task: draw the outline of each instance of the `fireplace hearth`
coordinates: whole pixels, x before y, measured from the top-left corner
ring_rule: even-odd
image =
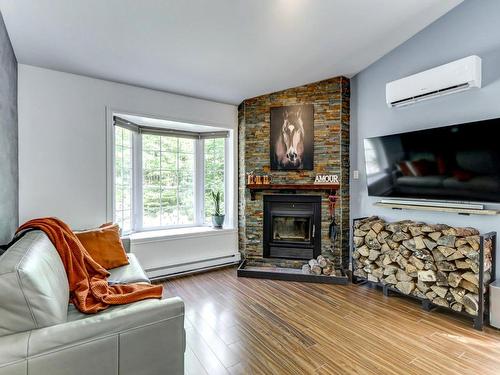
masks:
[[[306,260],[317,257],[321,252],[321,196],[307,195],[264,195],[264,221],[263,254],[264,258],[276,258]]]

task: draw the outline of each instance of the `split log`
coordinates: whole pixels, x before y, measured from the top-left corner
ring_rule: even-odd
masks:
[[[439,249],[433,249],[432,252],[432,256],[433,254],[434,261],[439,261],[446,260],[446,258],[443,254]]]
[[[393,242],[400,242],[411,239],[410,238],[410,236],[408,234],[401,231],[394,233],[391,238]]]
[[[420,226],[409,226],[409,228],[408,228],[413,238],[417,237],[423,235],[423,233]]]
[[[412,277],[416,277],[417,275],[417,271],[418,271],[416,267],[412,264],[410,264],[408,263],[405,267],[405,269],[406,273],[412,276]]]
[[[396,273],[396,279],[401,282],[408,282],[413,280],[413,278],[406,273],[406,272],[401,269],[398,269]],[[406,294],[408,294],[407,292]]]
[[[437,273],[436,271],[436,285],[438,286],[442,286],[444,287],[449,286],[447,273],[446,273],[442,271],[438,271]]]
[[[353,271],[353,275],[361,278],[367,278],[367,274],[363,269],[359,268]]]
[[[436,282],[437,279],[436,274],[433,270],[429,270],[425,271],[418,271],[418,280],[421,282]]]
[[[456,251],[456,249],[452,247],[444,246],[439,245],[437,248],[442,254],[445,258],[446,258],[451,255]]]
[[[365,235],[368,233],[359,229],[355,229],[354,232],[354,236],[361,237],[367,236]]]
[[[431,286],[432,291],[436,293],[439,296],[443,298],[445,298],[446,295],[448,291],[448,288],[442,287],[436,285],[432,285],[434,286]]]
[[[427,247],[422,236],[416,236],[418,237],[414,237],[415,246],[417,250],[427,249],[425,248]]]
[[[449,261],[451,261],[459,259],[463,259],[465,257],[460,251],[456,250],[455,252],[446,258]]]
[[[420,270],[424,269],[424,262],[421,260],[413,256],[412,255],[409,259],[409,263],[413,264],[416,268]]]
[[[397,266],[390,264],[392,265],[386,265],[388,266],[384,267],[384,271],[383,274],[386,275],[391,275],[396,273],[399,268]]]
[[[377,239],[379,243],[383,245],[384,244],[386,243],[386,238],[390,236],[389,232],[385,231],[382,231],[377,234]]]
[[[385,283],[392,284],[396,284],[398,282],[394,274],[391,274],[384,279]]]
[[[412,238],[407,240],[402,241],[403,246],[410,250],[411,251],[415,251],[416,249],[415,239]]]
[[[368,260],[373,261],[374,261],[378,258],[381,253],[382,252],[372,249],[369,251]]]
[[[438,245],[448,247],[454,247],[455,245],[456,237],[452,235],[446,235],[439,237],[437,241],[436,241]]]
[[[455,311],[460,312],[463,310],[463,305],[461,303],[457,302],[452,302],[450,308],[451,306],[451,309]]]
[[[401,268],[402,269],[404,269],[408,263],[407,259],[401,255],[399,255],[396,259],[396,261]]]
[[[458,272],[450,272],[448,275],[448,284],[454,288],[457,288],[462,278],[461,274]]]
[[[396,283],[396,288],[399,290],[404,294],[410,294],[415,288],[415,283],[412,281],[400,281]]]
[[[310,259],[308,263],[311,268],[311,270],[314,266],[318,266],[318,262],[317,259]]]
[[[464,279],[463,278],[460,282],[459,286],[473,293],[479,293],[479,290],[477,286],[470,282]]]
[[[359,247],[363,245],[364,243],[364,237],[360,236],[356,236],[353,238],[353,242],[355,246],[355,247]]]
[[[330,275],[333,269],[331,266],[328,265],[326,266],[322,269],[322,273],[325,275]]]
[[[327,262],[326,258],[324,256],[320,255],[319,255],[317,259],[318,265],[322,268],[326,267],[328,263]]]
[[[432,301],[433,299],[437,297],[437,294],[435,292],[431,291],[430,291],[426,293],[425,294],[427,298],[428,299]]]
[[[472,236],[466,237],[468,244],[476,251],[478,251],[480,247],[480,239],[478,235],[476,235]]]
[[[384,223],[381,221],[376,221],[371,227],[372,230],[377,234],[381,232],[381,231],[384,227]]]
[[[365,245],[357,249],[360,254],[365,257],[368,257],[370,252],[369,248]]]
[[[365,237],[365,244],[371,249],[379,249],[381,248],[381,244],[378,242],[377,238],[377,234],[372,230],[370,230]]]
[[[433,258],[430,251],[426,249],[419,249],[421,250],[416,250],[413,252],[413,256],[419,259],[426,261],[433,261]]]
[[[471,293],[467,293],[463,298],[463,304],[465,307],[467,312],[473,315],[477,315],[479,310],[479,298],[478,294]]]
[[[448,271],[446,272],[454,271],[457,269],[455,264],[447,261],[439,261],[441,262],[436,262],[436,267],[437,267],[439,271]]]
[[[440,306],[447,307],[449,307],[449,304],[447,300],[441,297],[437,297],[432,300],[433,304]]]
[[[390,246],[386,243],[383,243],[380,250],[382,252],[380,253],[385,253],[391,250]]]
[[[382,272],[384,272],[383,268],[378,268],[373,270],[372,269],[372,274],[373,276],[378,278],[378,279],[382,278],[384,273]]]
[[[416,287],[423,293],[425,293],[429,291],[430,290],[430,286],[428,286],[428,284],[420,280],[416,283]]]
[[[462,273],[462,278],[468,281],[473,284],[477,287],[479,287],[479,275],[472,272],[467,272],[463,274]]]
[[[442,235],[442,233],[440,232],[432,232],[434,233],[429,233],[428,235],[432,240],[437,241]]]
[[[322,268],[317,264],[313,266],[311,266],[311,272],[316,275],[321,275],[322,271]]]
[[[427,238],[423,238],[423,241],[425,245],[428,249],[432,251],[437,245],[437,243],[436,242],[432,240]]]
[[[430,261],[425,261],[424,264],[424,269],[426,270],[430,270],[437,271],[437,267],[436,267],[434,262]]]
[[[463,304],[463,298],[467,292],[465,289],[461,288],[453,288],[449,290],[456,302]]]

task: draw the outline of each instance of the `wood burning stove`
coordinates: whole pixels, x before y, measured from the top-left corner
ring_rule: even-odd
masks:
[[[318,256],[321,252],[321,196],[305,195],[264,195],[264,225],[263,254],[265,258],[274,258],[297,259],[309,260]]]

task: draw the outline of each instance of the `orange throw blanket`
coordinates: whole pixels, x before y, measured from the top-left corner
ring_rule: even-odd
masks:
[[[141,284],[109,285],[107,279],[109,272],[94,261],[69,227],[63,222],[56,218],[41,218],[29,221],[18,228],[17,232],[30,228],[42,230],[49,238],[57,250],[64,265],[68,279],[70,294],[70,300],[82,313],[96,313],[107,308],[112,305],[126,304],[137,301],[152,298],[162,298],[162,285]]]

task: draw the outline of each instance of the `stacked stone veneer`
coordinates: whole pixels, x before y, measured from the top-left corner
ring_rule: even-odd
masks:
[[[269,174],[273,184],[302,184],[314,182],[315,174],[338,174],[341,188],[337,193],[339,197],[335,211],[339,232],[336,243],[332,244],[327,235],[330,221],[328,207],[327,192],[300,191],[300,194],[322,194],[322,254],[331,258],[336,266],[348,267],[349,245],[349,119],[350,86],[348,78],[342,77],[334,78],[246,100],[240,104],[238,113],[239,127],[239,249],[245,258],[263,258],[263,204],[262,193],[257,193],[255,201],[251,200],[250,193],[246,187],[246,173]],[[270,171],[270,107],[297,105],[298,104],[314,104],[314,171]]]

